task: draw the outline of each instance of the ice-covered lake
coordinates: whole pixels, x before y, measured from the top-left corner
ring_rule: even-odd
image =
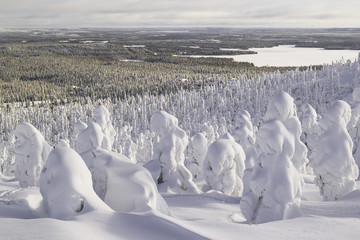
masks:
[[[345,61],[349,59],[352,60],[357,59],[359,54],[360,50],[328,50],[321,48],[310,48],[296,47],[293,45],[278,45],[280,46],[269,48],[251,48],[248,50],[257,52],[257,54],[239,55],[229,55],[211,56],[211,57],[232,58],[238,62],[250,62],[257,66],[304,66],[315,65],[330,64],[339,60],[344,59]],[[191,56],[194,57],[208,57],[210,56]]]

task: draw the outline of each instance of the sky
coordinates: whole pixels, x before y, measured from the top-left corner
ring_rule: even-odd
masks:
[[[126,28],[137,27],[245,27],[276,27],[285,28],[289,27],[316,28],[348,27],[352,28],[360,27],[360,0],[244,0],[113,0],[0,0],[0,28],[68,28],[91,27]]]

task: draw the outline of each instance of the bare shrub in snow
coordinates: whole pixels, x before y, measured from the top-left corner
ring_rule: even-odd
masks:
[[[80,156],[73,150],[69,148],[64,148],[60,147],[53,150],[50,154],[40,176],[40,192],[44,199],[43,203],[46,211],[50,217],[61,219],[68,219],[81,214],[96,210],[107,211],[112,211],[96,194],[92,187],[92,178],[89,170]]]
[[[38,186],[41,170],[51,150],[50,146],[45,140],[41,133],[32,125],[29,123],[21,123],[16,126],[15,135],[17,139],[14,150],[15,156],[15,163],[16,167],[15,174],[16,179],[18,180],[21,187]]]
[[[208,186],[212,189],[222,192],[227,195],[240,196],[243,190],[243,186],[242,179],[245,167],[245,154],[241,146],[233,139],[225,137],[214,142],[209,146],[204,162],[204,174],[206,178],[206,182]]]
[[[158,161],[161,169],[159,178],[158,179],[158,183],[165,187],[176,188],[196,193],[200,192],[199,188],[195,184],[192,179],[192,175],[189,170],[185,167],[184,162],[185,159],[184,152],[188,143],[188,136],[182,129],[178,127],[178,119],[164,111],[160,111],[154,113],[151,117],[151,128],[160,138],[160,140],[154,148],[153,160]]]
[[[326,111],[319,123],[319,135],[314,137],[313,141],[312,152],[310,156],[310,164],[313,168],[316,176],[316,184],[319,188],[324,200],[336,200],[355,189],[355,181],[359,174],[359,170],[352,155],[352,151],[353,143],[350,136],[347,131],[346,127],[351,117],[351,108],[345,101],[338,100]]]

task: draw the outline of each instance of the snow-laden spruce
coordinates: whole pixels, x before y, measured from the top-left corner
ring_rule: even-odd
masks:
[[[301,121],[303,133],[302,134],[302,139],[305,144],[310,152],[308,152],[308,154],[312,151],[311,146],[312,148],[311,140],[313,135],[317,134],[318,126],[318,122],[320,118],[321,120],[321,116],[319,116],[314,108],[309,104],[304,104],[302,107],[302,123]]]
[[[102,144],[102,148],[106,149],[111,150],[113,145],[114,139],[116,133],[114,128],[111,123],[110,114],[108,110],[105,106],[101,105],[97,107],[96,107],[93,112],[93,121],[98,124],[99,124],[104,134],[104,138]]]
[[[351,114],[351,118],[347,126],[348,131],[353,141],[354,146],[353,147],[353,154],[355,161],[359,167],[360,163],[360,152],[359,148],[360,142],[360,87],[355,87],[353,90],[352,97]]]
[[[287,93],[282,91],[273,96],[270,102],[269,101],[268,109],[264,117],[264,121],[278,120],[282,122],[286,128],[290,133],[294,139],[294,155],[290,158],[296,169],[301,172],[305,172],[305,166],[308,161],[307,156],[307,148],[304,143],[300,139],[302,132],[301,123],[297,116],[296,107],[294,103],[294,99]]]
[[[39,186],[39,179],[42,168],[51,150],[50,146],[45,140],[43,136],[34,126],[29,123],[24,122],[17,125],[15,131],[15,135],[17,139],[14,150],[15,156],[15,166],[16,164],[15,175],[16,179],[18,180],[21,187]]]
[[[81,156],[90,170],[92,175],[94,189],[98,196],[103,200],[114,210],[124,212],[135,212],[146,211],[152,209],[167,213],[167,207],[166,203],[159,193],[150,173],[144,168],[135,164],[129,159],[121,154],[110,151],[102,147],[106,137],[100,126],[96,123],[90,122],[85,130],[79,134],[77,141],[78,150]]]
[[[92,184],[92,178],[89,170],[81,157],[75,151],[70,148],[58,147],[51,152],[41,173],[40,178],[40,191],[43,198],[43,203],[46,211],[51,218],[68,219],[78,215],[87,213],[95,210],[111,212],[111,210],[97,195],[93,189]]]
[[[255,150],[255,134],[250,114],[245,110],[239,113],[236,117],[234,122],[233,127],[231,134],[234,138],[237,143],[239,143],[245,152],[246,158],[245,164],[246,168],[252,168],[255,164],[256,153]]]
[[[178,125],[178,119],[175,117],[164,111],[157,111],[151,117],[151,130],[161,138],[154,148],[153,161],[158,162],[160,166],[160,175],[158,178],[158,183],[162,185],[165,189],[167,187],[194,193],[200,193],[200,190],[193,181],[191,172],[185,167],[184,162],[185,158],[184,153],[188,144],[188,136]]]
[[[359,170],[352,155],[353,142],[348,132],[346,127],[351,117],[351,108],[347,103],[341,100],[338,100],[326,111],[319,123],[319,135],[313,137],[312,144],[312,152],[310,156],[310,164],[313,168],[316,176],[315,181],[320,190],[321,195],[323,196],[324,200],[336,200],[355,189],[355,181],[359,174]]]
[[[203,165],[204,159],[206,155],[208,147],[207,144],[207,140],[204,134],[205,133],[196,133],[190,140],[189,144],[187,148],[188,157],[187,157],[185,162],[186,166],[192,174],[193,178],[197,178],[202,175],[203,169]]]
[[[288,119],[292,119],[295,113],[292,99],[287,93],[281,92],[273,97],[270,103],[265,117],[266,121],[260,126],[256,136],[256,147],[257,155],[256,164],[250,173],[247,174],[245,183],[250,185],[245,186],[243,195],[240,204],[241,211],[247,220],[254,223],[260,223],[297,217],[301,215],[300,204],[302,192],[303,181],[298,171],[294,166],[292,160],[296,151],[296,135],[289,131],[283,122],[289,123]]]
[[[245,168],[245,154],[242,148],[231,136],[227,134],[220,139],[214,142],[209,146],[204,162],[204,173],[206,180],[207,186],[211,189],[216,190],[228,195],[239,196],[242,194],[243,188],[243,184],[242,179]]]

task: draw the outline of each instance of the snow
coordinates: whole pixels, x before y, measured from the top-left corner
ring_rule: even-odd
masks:
[[[176,239],[236,239],[240,236],[245,239],[254,240],[276,239],[283,240],[292,239],[296,240],[311,239],[344,239],[357,240],[359,235],[358,226],[360,222],[360,195],[358,190],[335,202],[324,202],[320,200],[303,200],[301,206],[303,216],[295,219],[250,225],[244,222],[244,218],[239,211],[238,203],[241,198],[228,196],[218,193],[205,193],[197,195],[187,194],[189,195],[168,194],[164,196],[171,213],[171,217],[152,212],[137,213],[101,212],[91,212],[65,221],[37,215],[35,210],[26,206],[20,201],[26,196],[33,196],[33,200],[29,201],[35,203],[41,201],[41,196],[38,190],[23,190],[22,196],[13,194],[9,205],[4,203],[9,199],[9,192],[0,192],[0,239],[8,240],[13,239],[19,240],[32,239],[52,239],[56,240],[75,239]],[[306,184],[304,191],[313,193],[314,184]],[[9,188],[13,187],[12,183],[2,183]]]

